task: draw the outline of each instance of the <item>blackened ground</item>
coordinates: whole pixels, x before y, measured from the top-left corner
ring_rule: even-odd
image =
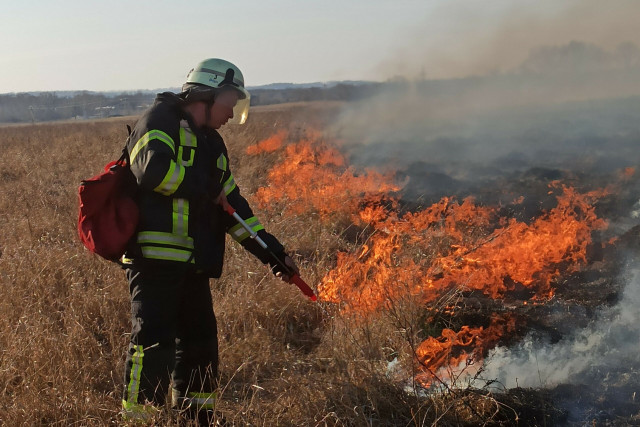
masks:
[[[596,213],[609,221],[609,229],[593,233],[593,242],[588,248],[586,265],[579,271],[562,275],[553,284],[555,295],[551,300],[540,303],[531,303],[531,291],[517,283],[509,283],[513,290],[503,300],[493,300],[478,292],[462,293],[454,308],[448,306],[446,312],[432,314],[431,320],[443,327],[456,329],[463,325],[488,326],[493,316],[507,313],[516,319],[516,331],[503,338],[499,345],[508,347],[528,336],[553,345],[596,322],[600,314],[619,303],[628,278],[624,273],[640,259],[640,228],[634,215],[640,196],[640,180],[636,174],[624,179],[619,171],[599,174],[586,174],[556,169],[534,168],[474,185],[467,185],[443,174],[430,172],[419,163],[415,163],[406,171],[415,185],[406,187],[402,204],[405,210],[418,209],[438,200],[445,193],[454,194],[460,199],[472,195],[477,203],[500,207],[499,215],[528,223],[556,205],[559,190],[550,188],[551,183],[557,180],[585,191],[608,187],[610,192],[596,203]],[[595,365],[568,384],[562,384],[550,389],[514,388],[490,396],[498,403],[499,410],[490,422],[496,425],[587,425],[640,425],[640,368],[636,360],[623,361],[613,365]],[[486,405],[486,400],[469,398],[459,411],[481,412],[473,403]],[[433,187],[423,186],[432,193],[412,200],[420,180],[430,181]],[[480,418],[471,413],[463,424],[471,425]],[[557,265],[558,271],[566,271],[567,266]],[[524,196],[523,200],[513,203],[520,196]]]

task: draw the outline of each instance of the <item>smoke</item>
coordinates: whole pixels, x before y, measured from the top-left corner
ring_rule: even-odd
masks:
[[[640,271],[636,269],[631,274],[620,301],[616,306],[602,310],[591,325],[552,344],[532,335],[527,336],[519,345],[511,348],[498,347],[492,350],[484,361],[483,379],[495,379],[508,388],[517,387],[549,388],[561,384],[590,384],[600,388],[606,379],[612,379],[618,374],[640,369],[640,353],[637,348],[640,338]]]
[[[431,180],[436,176],[445,177],[458,183],[457,188],[466,188],[484,181],[538,167],[574,171],[587,174],[610,173],[623,168],[636,166],[640,161],[637,142],[640,137],[640,96],[629,96],[640,93],[640,66],[631,73],[627,70],[617,74],[618,89],[605,74],[596,73],[588,80],[581,81],[568,72],[550,75],[516,74],[457,80],[397,83],[391,84],[375,97],[345,108],[332,130],[344,143],[344,149],[353,164],[408,172],[411,191],[416,194],[439,196],[447,195],[448,187],[439,188]],[[610,93],[603,93],[603,88],[610,88]],[[621,78],[622,74],[634,77]]]
[[[386,78],[397,75],[409,78],[424,77],[431,79],[445,79],[465,77],[471,75],[484,75],[512,70],[524,61],[532,51],[541,46],[566,45],[575,39],[611,50],[625,41],[640,43],[640,34],[637,30],[637,18],[640,7],[636,0],[613,0],[604,5],[598,0],[523,0],[516,2],[509,0],[496,0],[489,2],[477,2],[465,0],[449,0],[438,4],[419,27],[407,29],[406,33],[398,36],[399,42],[395,51],[378,67],[381,77]]]
[[[539,167],[576,170],[587,173],[611,171],[636,164],[640,159],[640,152],[634,148],[640,134],[637,124],[640,120],[640,39],[636,19],[640,4],[633,0],[617,0],[604,6],[591,0],[469,2],[456,0],[443,3],[429,18],[423,28],[408,30],[405,39],[406,48],[399,47],[381,67],[381,74],[393,77],[372,97],[345,107],[332,130],[342,140],[353,164],[402,170],[425,171],[455,181],[458,187],[508,173]],[[428,177],[417,186],[429,187]]]
[[[442,3],[421,29],[408,30],[402,44],[380,67],[380,74],[389,79],[373,97],[345,106],[332,131],[342,140],[352,164],[404,171],[410,180],[404,191],[411,198],[426,196],[436,198],[478,188],[499,193],[501,188],[487,185],[498,177],[522,178],[518,173],[534,168],[566,170],[582,174],[584,184],[594,184],[596,174],[610,175],[620,169],[640,164],[640,32],[636,31],[640,3],[635,0],[616,0],[605,4],[591,0],[538,0],[477,2],[453,0]],[[493,349],[484,360],[481,374],[485,381],[497,380],[507,388],[520,387],[549,388],[565,384],[587,384],[595,388],[607,386],[640,369],[640,266],[629,274],[618,305],[600,310],[592,323],[558,339],[532,333],[514,347]],[[609,204],[609,212],[635,205],[637,195],[625,201],[619,197]],[[571,306],[558,302],[558,310]],[[571,318],[558,312],[558,318]]]

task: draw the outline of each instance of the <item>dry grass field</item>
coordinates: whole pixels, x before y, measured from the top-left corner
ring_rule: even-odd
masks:
[[[77,187],[81,180],[97,174],[107,162],[118,157],[126,136],[125,123],[133,124],[135,117],[91,122],[74,122],[0,127],[0,357],[0,425],[119,425],[124,354],[129,332],[129,295],[123,271],[116,265],[89,254],[76,239]],[[411,384],[419,369],[415,354],[421,341],[444,328],[427,325],[427,321],[445,312],[455,294],[443,293],[438,300],[420,301],[400,296],[370,312],[341,310],[326,297],[319,303],[310,302],[293,286],[279,281],[230,238],[223,278],[210,281],[220,339],[221,387],[218,408],[230,425],[378,425],[382,426],[467,425],[533,425],[552,424],[559,415],[545,392],[517,390],[496,395],[485,389],[450,388],[426,395]],[[337,251],[358,256],[363,240],[371,237],[364,228],[355,226],[350,212],[323,215],[320,208],[300,211],[290,195],[269,205],[255,195],[264,194],[270,172],[282,161],[283,150],[248,156],[246,149],[281,131],[286,131],[285,146],[304,138],[329,121],[336,110],[336,104],[299,104],[255,109],[245,126],[223,130],[236,180],[266,227],[296,256],[304,279],[316,288],[337,264]],[[157,425],[176,425],[179,421],[168,409],[153,422]],[[449,320],[448,327],[460,329],[461,323]],[[479,209],[476,214],[483,218],[490,214]],[[371,247],[382,242],[371,239]],[[470,236],[476,231],[460,230]]]
[[[91,122],[43,124],[0,127],[0,287],[0,425],[100,425],[119,424],[124,353],[129,331],[128,287],[121,268],[88,253],[76,239],[77,187],[82,179],[97,174],[108,161],[117,158],[126,136],[125,124],[134,122],[135,118]],[[219,407],[229,423],[237,425],[318,425],[406,424],[422,413],[421,404],[385,379],[382,369],[386,364],[382,343],[390,338],[389,324],[350,324],[322,313],[319,307],[305,300],[296,288],[273,279],[266,269],[235,243],[230,243],[223,279],[211,282],[215,308],[218,317],[223,391]],[[316,126],[328,108],[299,108],[254,111],[247,126],[224,131],[238,183],[247,195],[263,184],[269,158],[244,158],[244,149],[282,128],[296,133],[306,126]],[[315,224],[313,217],[290,220],[262,214],[264,224],[291,249],[307,255],[299,259],[305,279],[311,284],[326,272],[336,245],[336,230]],[[172,423],[169,415],[157,424]]]

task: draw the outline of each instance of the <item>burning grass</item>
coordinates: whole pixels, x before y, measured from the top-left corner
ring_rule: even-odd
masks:
[[[487,206],[468,198],[447,197],[429,206],[409,207],[401,197],[402,183],[389,174],[352,168],[338,143],[317,132],[335,112],[335,106],[318,104],[292,108],[267,108],[253,112],[246,126],[224,131],[238,185],[253,202],[265,226],[296,254],[304,279],[317,286],[322,303],[316,305],[303,298],[293,286],[279,282],[235,243],[229,243],[224,276],[211,284],[220,338],[222,387],[219,408],[229,422],[238,425],[509,425],[549,425],[566,420],[566,412],[554,406],[552,391],[476,389],[465,385],[460,370],[472,376],[482,375],[482,360],[493,347],[519,340],[532,323],[526,314],[570,292],[560,284],[581,273],[592,263],[589,249],[600,244],[591,239],[607,225],[594,206],[607,195],[590,189],[581,191],[560,182],[540,182],[555,202],[529,222],[507,215],[505,206]],[[124,353],[129,331],[128,287],[120,268],[91,256],[78,244],[75,231],[77,186],[81,179],[95,174],[108,161],[117,157],[132,118],[96,122],[0,127],[3,161],[0,167],[0,278],[4,295],[0,300],[0,424],[106,425],[118,422]],[[174,424],[178,421],[168,411],[158,416],[158,424]],[[522,198],[507,206],[516,210]]]

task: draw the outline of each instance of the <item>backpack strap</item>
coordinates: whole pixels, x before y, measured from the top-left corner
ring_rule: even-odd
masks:
[[[132,127],[128,124],[126,124],[128,135],[120,157],[117,163],[123,165],[129,165],[130,167],[130,160],[129,153],[127,148],[129,143],[132,132]]]
[[[127,148],[132,133],[132,129],[130,125],[126,124],[127,131],[128,135],[125,144],[123,148],[121,157],[119,158],[118,163],[126,167],[130,167],[130,160],[129,153]],[[117,259],[112,259],[111,261],[119,265],[122,269],[126,269],[130,267],[131,263],[126,261],[124,255]]]

